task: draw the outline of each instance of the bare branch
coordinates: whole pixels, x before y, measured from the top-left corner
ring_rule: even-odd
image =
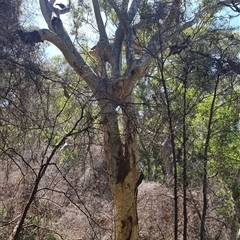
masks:
[[[112,70],[112,76],[119,76],[121,71],[122,65],[121,67],[122,48],[123,41],[125,36],[124,31],[124,30],[127,31],[128,27],[126,11],[128,3],[128,0],[124,1],[123,0],[122,10],[117,6],[116,2],[112,0],[108,0],[109,4],[112,6],[116,13],[120,21],[120,22],[117,29],[115,33],[115,37],[114,42],[112,46],[112,55],[113,59]],[[124,19],[124,14],[121,13],[125,12],[125,17]]]
[[[48,2],[48,0],[39,0],[39,4],[40,4],[41,11],[46,22],[48,26],[51,31],[55,31],[54,30],[51,23],[53,9],[53,5],[55,1],[56,0]]]
[[[42,29],[38,31],[41,37],[41,41],[46,40],[52,43],[61,50],[61,51],[65,57],[68,62],[73,68],[89,85],[92,89],[92,90],[96,91],[97,87],[97,79],[93,72],[92,71],[87,65],[83,59],[77,51],[68,35],[67,34],[64,30],[61,23],[60,24],[59,22],[55,24],[58,35],[55,34],[47,29]]]
[[[105,28],[102,18],[100,11],[100,9],[99,5],[98,0],[92,0],[93,5],[94,9],[95,16],[98,27],[99,32],[100,36],[100,41],[104,41],[108,43],[108,38]]]
[[[100,11],[98,0],[92,0],[93,5],[94,9],[95,16],[98,27],[100,38],[96,46],[94,46],[91,50],[91,55],[95,57],[98,63],[98,75],[102,77],[100,78],[107,78],[106,62],[107,63],[108,61],[111,65],[112,63],[111,48],[109,42],[107,34],[105,28]]]

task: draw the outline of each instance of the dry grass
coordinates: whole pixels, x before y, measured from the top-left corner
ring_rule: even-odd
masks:
[[[59,165],[59,172],[53,164],[49,169],[41,184],[41,189],[38,193],[25,222],[25,229],[40,239],[46,239],[46,231],[54,233],[57,239],[72,240],[88,240],[93,239],[108,240],[112,239],[113,231],[113,205],[105,171],[103,161],[99,160],[97,163],[93,164],[86,170],[84,175],[80,175],[78,163],[68,162]],[[173,189],[162,184],[153,182],[144,182],[139,186],[138,197],[139,235],[139,240],[146,240],[173,239],[174,221],[174,202]],[[0,176],[0,213],[2,219],[0,223],[0,239],[6,239],[11,230],[14,226],[30,194],[34,177],[30,172],[23,177],[21,171],[15,166],[2,165]],[[188,212],[188,239],[191,240],[199,239],[200,219],[199,214],[201,213],[202,203],[201,191],[195,189],[188,192],[187,206]],[[207,220],[207,235],[206,239],[229,239],[229,224],[218,215],[218,210],[221,206],[212,201],[209,205]],[[183,226],[183,221],[182,206],[183,204],[181,191],[179,189],[179,214],[178,218],[179,228],[179,239],[181,239]],[[32,217],[38,215],[38,220]]]

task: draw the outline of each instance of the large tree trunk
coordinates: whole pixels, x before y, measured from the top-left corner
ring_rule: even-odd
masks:
[[[141,181],[142,177],[137,168],[138,159],[137,148],[137,136],[135,123],[136,119],[134,105],[130,102],[125,102],[121,104],[122,111],[121,118],[116,109],[116,105],[112,102],[101,104],[102,114],[102,120],[104,131],[104,144],[105,156],[107,164],[107,169],[111,191],[113,196],[115,215],[115,239],[120,240],[133,240],[138,238],[138,230],[137,207],[136,200],[137,202],[137,188]],[[120,123],[123,130],[121,134],[119,129]]]

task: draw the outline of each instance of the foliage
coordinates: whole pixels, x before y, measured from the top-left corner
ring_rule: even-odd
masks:
[[[218,21],[221,8],[216,1],[193,3],[189,1],[131,1],[92,1],[94,8],[86,1],[71,3],[70,9],[73,19],[70,36],[56,24],[45,16],[51,31],[35,30],[42,42],[49,39],[62,50],[66,58],[56,57],[48,61],[41,57],[42,53],[39,44],[17,35],[19,31],[27,36],[32,33],[22,31],[19,27],[19,1],[4,1],[1,10],[0,45],[3,49],[0,56],[0,159],[2,166],[0,177],[0,228],[4,230],[0,238],[8,238],[11,233],[23,239],[71,239],[75,232],[68,236],[67,226],[73,227],[76,222],[87,239],[113,238],[113,222],[127,231],[135,222],[136,212],[121,217],[112,215],[114,205],[116,214],[121,214],[130,201],[131,210],[136,208],[137,188],[143,179],[137,167],[139,165],[147,181],[156,183],[143,183],[140,198],[140,239],[160,238],[167,239],[178,239],[180,231],[185,239],[227,239],[238,231],[240,198],[239,145],[239,34]],[[87,41],[87,34],[82,34],[83,29],[92,33],[91,41]],[[55,1],[39,1],[45,4],[50,4]],[[20,232],[13,232],[17,225]],[[107,164],[102,163],[104,157]],[[102,147],[105,153],[102,157]],[[110,188],[107,184],[108,177]]]

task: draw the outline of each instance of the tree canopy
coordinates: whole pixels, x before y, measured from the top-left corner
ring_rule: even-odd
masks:
[[[0,87],[1,144],[0,151],[4,176],[1,180],[3,197],[7,195],[5,185],[11,189],[11,193],[1,205],[3,219],[2,226],[8,226],[2,238],[15,239],[24,239],[30,236],[49,239],[61,239],[64,233],[50,228],[51,219],[61,219],[62,214],[54,206],[53,217],[45,216],[41,206],[53,206],[52,194],[60,197],[56,203],[65,206],[64,199],[86,217],[90,226],[89,239],[114,239],[118,240],[151,238],[190,239],[237,239],[239,227],[239,200],[240,196],[239,159],[239,75],[240,71],[239,48],[239,32],[229,23],[239,16],[239,0],[209,1],[180,1],[114,0],[69,1],[67,5],[54,0],[39,0],[40,11],[48,27],[41,26],[24,28],[20,20],[21,2],[13,1],[3,1],[1,11],[0,43],[2,47],[0,67],[2,80]],[[173,206],[166,216],[170,214],[171,232],[161,226],[152,226],[157,234],[152,237],[149,225],[141,230],[138,223],[153,216],[138,218],[138,187],[147,183],[142,180],[159,182],[170,190]],[[92,196],[104,209],[111,200],[113,204],[113,227],[104,230],[105,220],[94,214]],[[43,42],[49,42],[58,48],[64,56],[48,60],[42,57],[41,47]],[[98,179],[88,191],[83,182],[89,171]],[[16,186],[20,186],[16,195],[21,203],[18,207],[9,204]],[[68,14],[71,19],[71,26],[66,29],[62,17]],[[108,181],[106,198],[99,193],[94,195],[97,190],[103,192]],[[80,197],[86,193],[85,201]],[[14,181],[14,172],[18,177]],[[88,40],[90,33],[93,40]],[[214,233],[210,228],[217,229]]]

